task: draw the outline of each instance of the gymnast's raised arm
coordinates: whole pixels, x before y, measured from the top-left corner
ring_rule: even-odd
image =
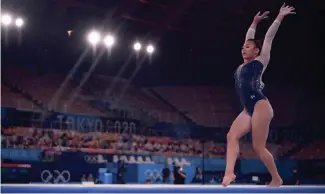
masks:
[[[264,12],[264,13],[260,15],[260,12],[257,13],[254,18],[253,21],[246,34],[245,41],[246,41],[250,39],[254,39],[255,38],[255,34],[256,28],[259,22],[264,19],[268,17],[267,16],[269,13],[269,11],[268,11]]]
[[[270,54],[273,40],[283,19],[286,15],[292,14],[296,14],[293,11],[295,8],[289,6],[285,6],[285,4],[283,4],[277,17],[268,30],[266,34],[260,54],[260,56],[255,59],[259,60],[264,66],[268,65],[270,58]]]

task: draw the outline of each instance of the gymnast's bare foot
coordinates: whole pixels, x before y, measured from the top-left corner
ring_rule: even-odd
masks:
[[[272,181],[269,183],[268,187],[280,187],[283,183],[283,181],[280,176],[279,177],[273,178],[272,177]]]
[[[236,179],[236,175],[234,174],[225,174],[225,175],[222,182],[222,186],[225,187],[226,187],[232,182]]]

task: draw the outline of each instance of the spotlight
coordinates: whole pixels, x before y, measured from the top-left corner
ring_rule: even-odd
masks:
[[[107,35],[109,36],[106,36],[104,40],[104,44],[109,48],[114,45],[115,41],[115,38],[111,35]]]
[[[133,47],[135,49],[133,50],[139,51],[141,48],[141,44],[137,42],[138,43],[135,43]]]
[[[7,26],[11,24],[12,22],[12,17],[10,15],[6,14],[4,16],[3,14],[1,20],[3,25]]]
[[[19,18],[17,18],[15,22],[16,26],[20,28],[22,25],[23,27],[24,22],[23,19]]]
[[[148,50],[146,51],[150,54],[154,52],[154,47],[152,45],[148,45],[146,50]]]
[[[95,31],[91,31],[93,32],[90,32],[88,36],[88,40],[91,44],[95,46],[100,40],[100,36],[99,32]]]

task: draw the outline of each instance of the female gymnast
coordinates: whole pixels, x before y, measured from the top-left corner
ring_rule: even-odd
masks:
[[[222,185],[226,187],[236,178],[234,171],[235,163],[239,153],[239,139],[251,130],[252,132],[252,144],[255,152],[265,165],[272,176],[272,180],[268,186],[273,187],[279,187],[283,182],[278,172],[272,155],[266,148],[266,144],[268,136],[269,128],[270,123],[273,117],[273,110],[267,98],[263,95],[262,90],[264,85],[261,79],[263,73],[270,60],[270,54],[272,42],[279,27],[284,17],[290,14],[295,14],[294,10],[295,8],[283,4],[277,17],[266,33],[262,47],[254,38],[255,34],[255,30],[259,22],[266,18],[269,12],[264,12],[263,14],[257,13],[246,35],[245,43],[242,48],[242,55],[245,62],[237,68],[235,75],[236,89],[244,109],[238,116],[233,123],[227,135],[227,150],[226,159],[227,163]]]

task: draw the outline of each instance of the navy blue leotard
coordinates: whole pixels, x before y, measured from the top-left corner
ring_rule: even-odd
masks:
[[[235,76],[235,84],[236,90],[242,104],[249,115],[252,116],[252,115],[254,111],[254,107],[258,100],[266,99],[262,92],[263,87],[263,83],[261,83],[261,78],[263,71],[264,66],[260,61],[256,60],[255,60],[243,65],[239,66],[236,71]]]
[[[267,99],[262,92],[264,85],[261,80],[262,75],[265,69],[269,62],[272,42],[279,27],[281,22],[277,20],[275,20],[270,27],[267,32],[264,40],[260,55],[254,60],[246,64],[239,66],[236,71],[235,76],[236,90],[242,104],[245,109],[250,116],[252,116],[254,111],[254,106],[258,101],[263,99]],[[246,40],[250,39],[254,39],[255,33],[255,28],[250,27],[246,35]]]

